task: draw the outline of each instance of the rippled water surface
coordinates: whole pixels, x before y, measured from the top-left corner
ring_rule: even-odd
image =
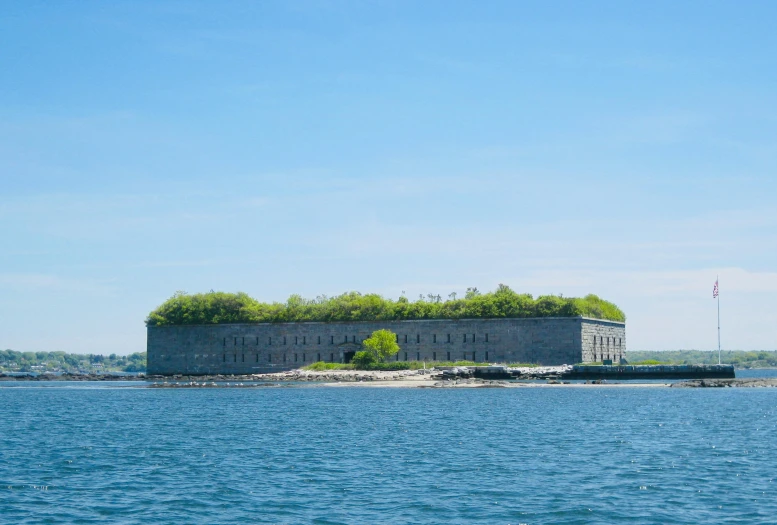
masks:
[[[560,388],[490,389],[286,388],[168,390],[116,385],[61,384],[57,386],[0,387],[0,524],[38,523],[465,523],[777,523],[777,389]]]

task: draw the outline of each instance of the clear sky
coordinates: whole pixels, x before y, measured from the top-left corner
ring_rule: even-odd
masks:
[[[460,292],[472,285],[486,291],[501,283],[532,294],[601,295],[625,309],[629,349],[717,348],[714,279],[720,275],[723,348],[777,350],[777,2],[561,2],[341,1],[216,2],[134,1],[3,2],[0,12],[0,348],[124,354],[145,349],[145,315],[175,292],[244,291],[264,301],[282,301],[293,292],[309,297],[355,290],[391,296]]]

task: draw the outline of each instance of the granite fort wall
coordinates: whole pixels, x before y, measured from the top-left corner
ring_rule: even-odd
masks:
[[[582,344],[581,352],[582,356],[581,362],[600,362],[609,359],[616,363],[625,357],[626,342],[625,325],[622,323],[603,321],[599,321],[593,322],[587,321],[582,323],[582,330],[581,334]]]
[[[570,364],[593,361],[601,355],[625,355],[625,324],[577,317],[567,318],[428,320],[371,322],[239,324],[172,326],[150,326],[147,333],[148,369],[149,374],[243,374],[294,369],[317,361],[344,362],[349,353],[360,349],[361,342],[378,329],[388,329],[397,334],[400,351],[396,360],[464,360],[515,363],[535,363],[545,365]]]

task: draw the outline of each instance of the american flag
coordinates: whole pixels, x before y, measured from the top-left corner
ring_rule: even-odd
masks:
[[[713,288],[713,298],[717,298],[719,294],[719,290],[718,281],[717,279],[716,281]]]

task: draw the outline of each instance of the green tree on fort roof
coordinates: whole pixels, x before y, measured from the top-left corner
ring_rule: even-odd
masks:
[[[244,293],[211,292],[202,294],[189,294],[178,292],[148,315],[146,322],[148,326],[247,323],[394,321],[399,320],[555,317],[571,317],[580,316],[625,322],[625,315],[617,306],[592,294],[581,298],[547,295],[534,299],[531,294],[518,293],[501,283],[496,291],[484,293],[473,287],[468,288],[463,299],[451,293],[446,301],[438,294],[420,295],[417,301],[411,301],[403,294],[397,301],[375,294],[364,294],[353,291],[331,297],[319,296],[314,299],[306,299],[299,295],[293,295],[285,302],[261,303]]]

